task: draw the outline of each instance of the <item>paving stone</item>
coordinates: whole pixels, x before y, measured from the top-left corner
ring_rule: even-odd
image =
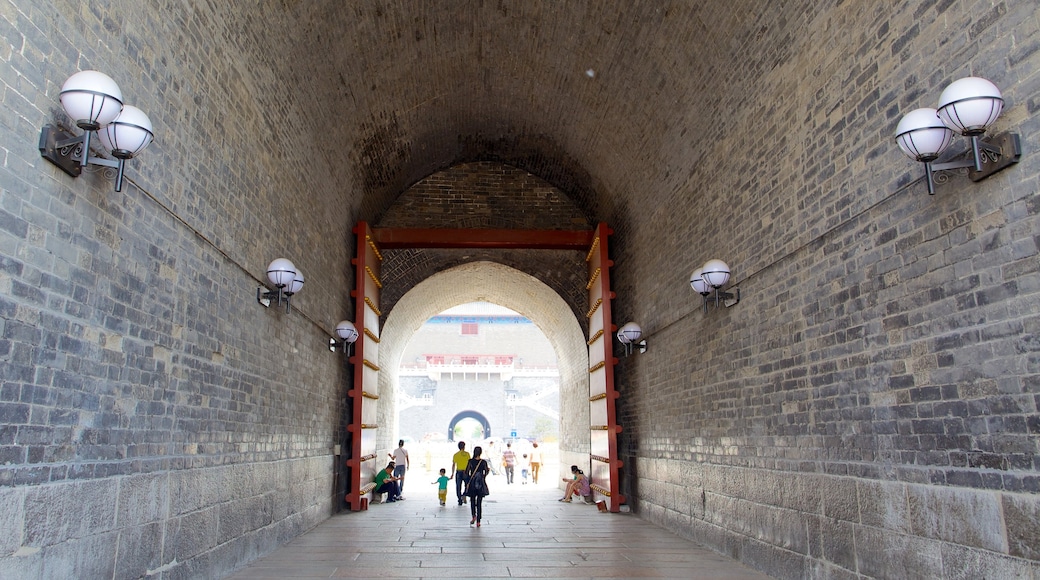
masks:
[[[228,580],[285,577],[316,577],[321,574],[346,578],[679,578],[749,580],[769,577],[627,513],[603,513],[588,505],[557,503],[559,491],[548,486],[527,486],[485,500],[482,528],[469,526],[469,506],[439,506],[433,494],[425,501],[416,495],[401,503],[372,505],[367,512],[345,513],[333,517],[278,550],[231,575]]]

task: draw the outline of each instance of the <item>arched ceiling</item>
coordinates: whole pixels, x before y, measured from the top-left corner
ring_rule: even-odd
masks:
[[[651,0],[617,3],[538,1],[513,2],[484,0],[416,2],[408,0],[345,3],[340,0],[297,2],[281,1],[294,14],[296,35],[304,58],[292,67],[298,85],[324,123],[322,129],[331,163],[350,164],[361,219],[377,220],[400,192],[423,177],[458,163],[475,160],[499,160],[537,175],[564,191],[595,220],[611,220],[624,197],[646,192],[646,188],[674,190],[685,185],[690,173],[688,150],[679,144],[699,137],[715,121],[704,116],[728,93],[738,93],[741,88],[710,86],[760,18],[763,8],[755,2],[672,2]]]

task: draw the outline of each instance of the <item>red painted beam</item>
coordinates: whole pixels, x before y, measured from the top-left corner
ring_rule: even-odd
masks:
[[[565,249],[586,251],[593,240],[595,231],[527,230],[481,229],[393,228],[371,228],[371,235],[381,249],[430,248],[474,248],[497,249]]]

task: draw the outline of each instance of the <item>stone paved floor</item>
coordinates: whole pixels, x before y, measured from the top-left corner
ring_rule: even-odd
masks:
[[[559,503],[560,491],[547,486],[492,484],[492,495],[485,499],[483,527],[471,527],[469,506],[458,507],[450,489],[448,506],[439,506],[434,485],[419,488],[410,480],[403,502],[371,505],[367,512],[338,514],[307,533],[228,578],[237,580],[340,578],[450,578],[454,579],[527,578],[660,578],[730,580],[763,580],[769,577],[626,513],[600,513],[594,505]]]

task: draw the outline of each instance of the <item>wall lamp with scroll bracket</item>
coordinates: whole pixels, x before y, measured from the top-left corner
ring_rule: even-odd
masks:
[[[343,320],[336,325],[335,332],[337,338],[329,338],[329,349],[334,352],[338,349],[342,349],[345,354],[349,355],[350,348],[360,336],[355,326],[351,321]]]
[[[703,296],[703,310],[707,314],[709,302],[708,296],[714,292],[714,298],[715,308],[719,307],[720,303],[730,308],[740,302],[740,289],[736,288],[733,293],[719,290],[730,280],[730,268],[725,262],[714,258],[692,272],[690,278],[690,285],[697,292]]]
[[[51,125],[45,125],[40,134],[39,147],[42,156],[73,177],[78,177],[89,164],[116,169],[115,191],[121,192],[125,161],[133,158],[149,145],[154,139],[152,124],[146,114],[136,107],[123,104],[121,92],[115,81],[106,75],[97,71],[87,70],[73,74],[63,85],[60,95],[60,102],[68,115],[84,133],[78,136]],[[110,151],[115,160],[90,156],[91,136],[95,131],[102,146]]]
[[[625,348],[625,357],[630,356],[635,348],[640,353],[645,353],[647,349],[647,345],[646,340],[640,340],[642,333],[641,327],[636,322],[629,322],[621,327],[616,334],[618,340]]]
[[[1020,138],[1017,134],[1005,133],[995,136],[985,143],[981,138],[1002,112],[1004,102],[1000,90],[991,82],[981,77],[966,77],[953,82],[940,95],[938,109],[922,108],[909,112],[899,121],[896,131],[896,140],[901,150],[910,158],[925,164],[928,193],[934,195],[934,172],[966,168],[969,179],[977,182],[1019,161],[1021,154]],[[970,156],[940,163],[934,163],[953,142],[954,131],[971,139]],[[944,172],[941,181],[948,179]],[[956,156],[964,157],[968,152]]]
[[[270,263],[267,270],[267,276],[271,284],[275,286],[275,290],[269,290],[262,286],[257,288],[257,302],[268,308],[272,303],[279,305],[284,301],[287,313],[291,311],[290,298],[302,289],[304,282],[304,277],[302,273],[289,259],[279,258]]]

